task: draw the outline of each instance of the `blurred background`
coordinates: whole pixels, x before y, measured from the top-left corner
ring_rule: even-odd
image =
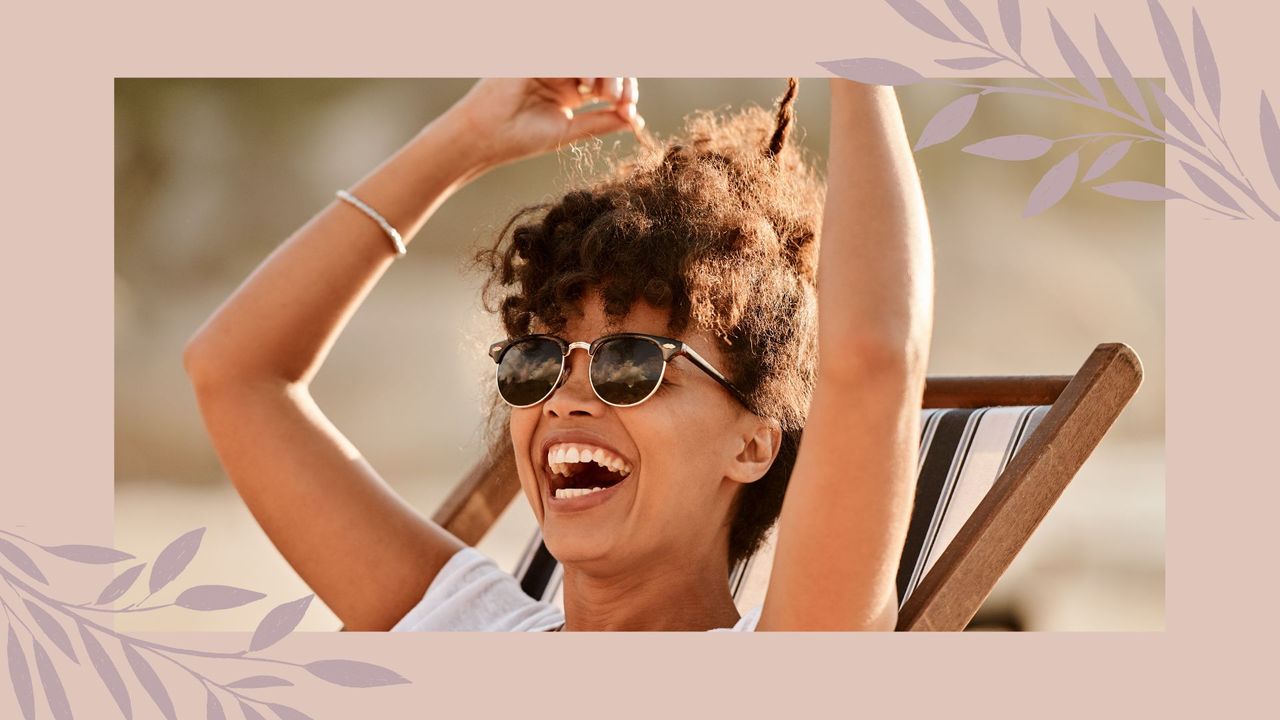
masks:
[[[206,435],[180,359],[185,341],[275,246],[467,92],[473,79],[116,79],[115,546],[150,560],[171,540],[195,527],[208,527],[203,547],[183,577],[187,584],[232,584],[268,594],[268,600],[215,614],[174,609],[117,615],[121,630],[252,630],[269,606],[310,593],[252,519],[225,476]],[[1077,186],[1059,205],[1036,217],[1021,217],[1031,189],[1067,148],[1028,162],[1004,162],[965,154],[961,147],[997,135],[1030,133],[1052,138],[1130,129],[1099,112],[1035,98],[988,95],[957,139],[916,153],[931,218],[936,256],[936,315],[929,374],[1072,374],[1099,342],[1123,341],[1137,350],[1146,371],[1141,389],[994,590],[972,628],[1043,630],[1161,630],[1164,626],[1164,261],[1162,204],[1118,200]],[[476,246],[490,241],[513,210],[557,192],[571,155],[564,151],[497,169],[462,189],[433,216],[404,259],[394,264],[350,323],[312,386],[318,404],[400,494],[429,516],[481,453],[485,379],[492,366],[483,349],[497,327],[478,305],[479,277],[464,270]],[[784,79],[641,79],[640,111],[653,132],[670,135],[694,109],[771,106],[786,88]],[[825,164],[830,100],[826,78],[802,79],[796,106],[800,140]],[[511,569],[535,525],[523,496],[479,547]],[[912,142],[937,110],[966,91],[938,83],[898,89]],[[1141,142],[1108,177],[1163,183],[1163,147]],[[300,630],[332,630],[341,624],[317,599]],[[634,140],[617,135],[603,141],[625,152]],[[1093,143],[1083,157],[1085,168],[1106,143]]]

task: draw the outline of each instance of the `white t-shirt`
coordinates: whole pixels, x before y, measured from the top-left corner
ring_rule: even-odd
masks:
[[[553,604],[534,600],[522,590],[517,580],[482,553],[468,546],[455,553],[437,575],[418,604],[393,627],[391,631],[548,631],[561,627],[565,620],[563,612]],[[754,631],[762,608],[756,607],[743,616],[732,628],[717,628],[710,631]]]

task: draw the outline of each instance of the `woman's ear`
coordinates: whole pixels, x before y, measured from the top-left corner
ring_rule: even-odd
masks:
[[[776,419],[751,416],[751,423],[739,437],[738,453],[733,459],[727,478],[736,482],[749,483],[756,481],[766,474],[780,450],[782,435],[780,424]]]

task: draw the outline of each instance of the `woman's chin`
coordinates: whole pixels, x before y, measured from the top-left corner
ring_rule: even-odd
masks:
[[[543,527],[543,540],[552,556],[564,567],[575,567],[596,565],[609,559],[610,538],[607,533],[584,533],[576,529],[563,528],[564,532],[557,532],[557,528]]]

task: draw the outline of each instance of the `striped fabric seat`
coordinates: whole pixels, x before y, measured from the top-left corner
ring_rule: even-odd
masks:
[[[973,513],[1004,468],[1049,411],[1048,405],[994,407],[923,410],[916,498],[900,562],[897,583],[900,607],[906,601]],[[562,570],[536,532],[512,571],[530,597],[562,606]],[[772,532],[761,550],[730,573],[730,586],[740,613],[763,604],[772,565],[774,538]]]

